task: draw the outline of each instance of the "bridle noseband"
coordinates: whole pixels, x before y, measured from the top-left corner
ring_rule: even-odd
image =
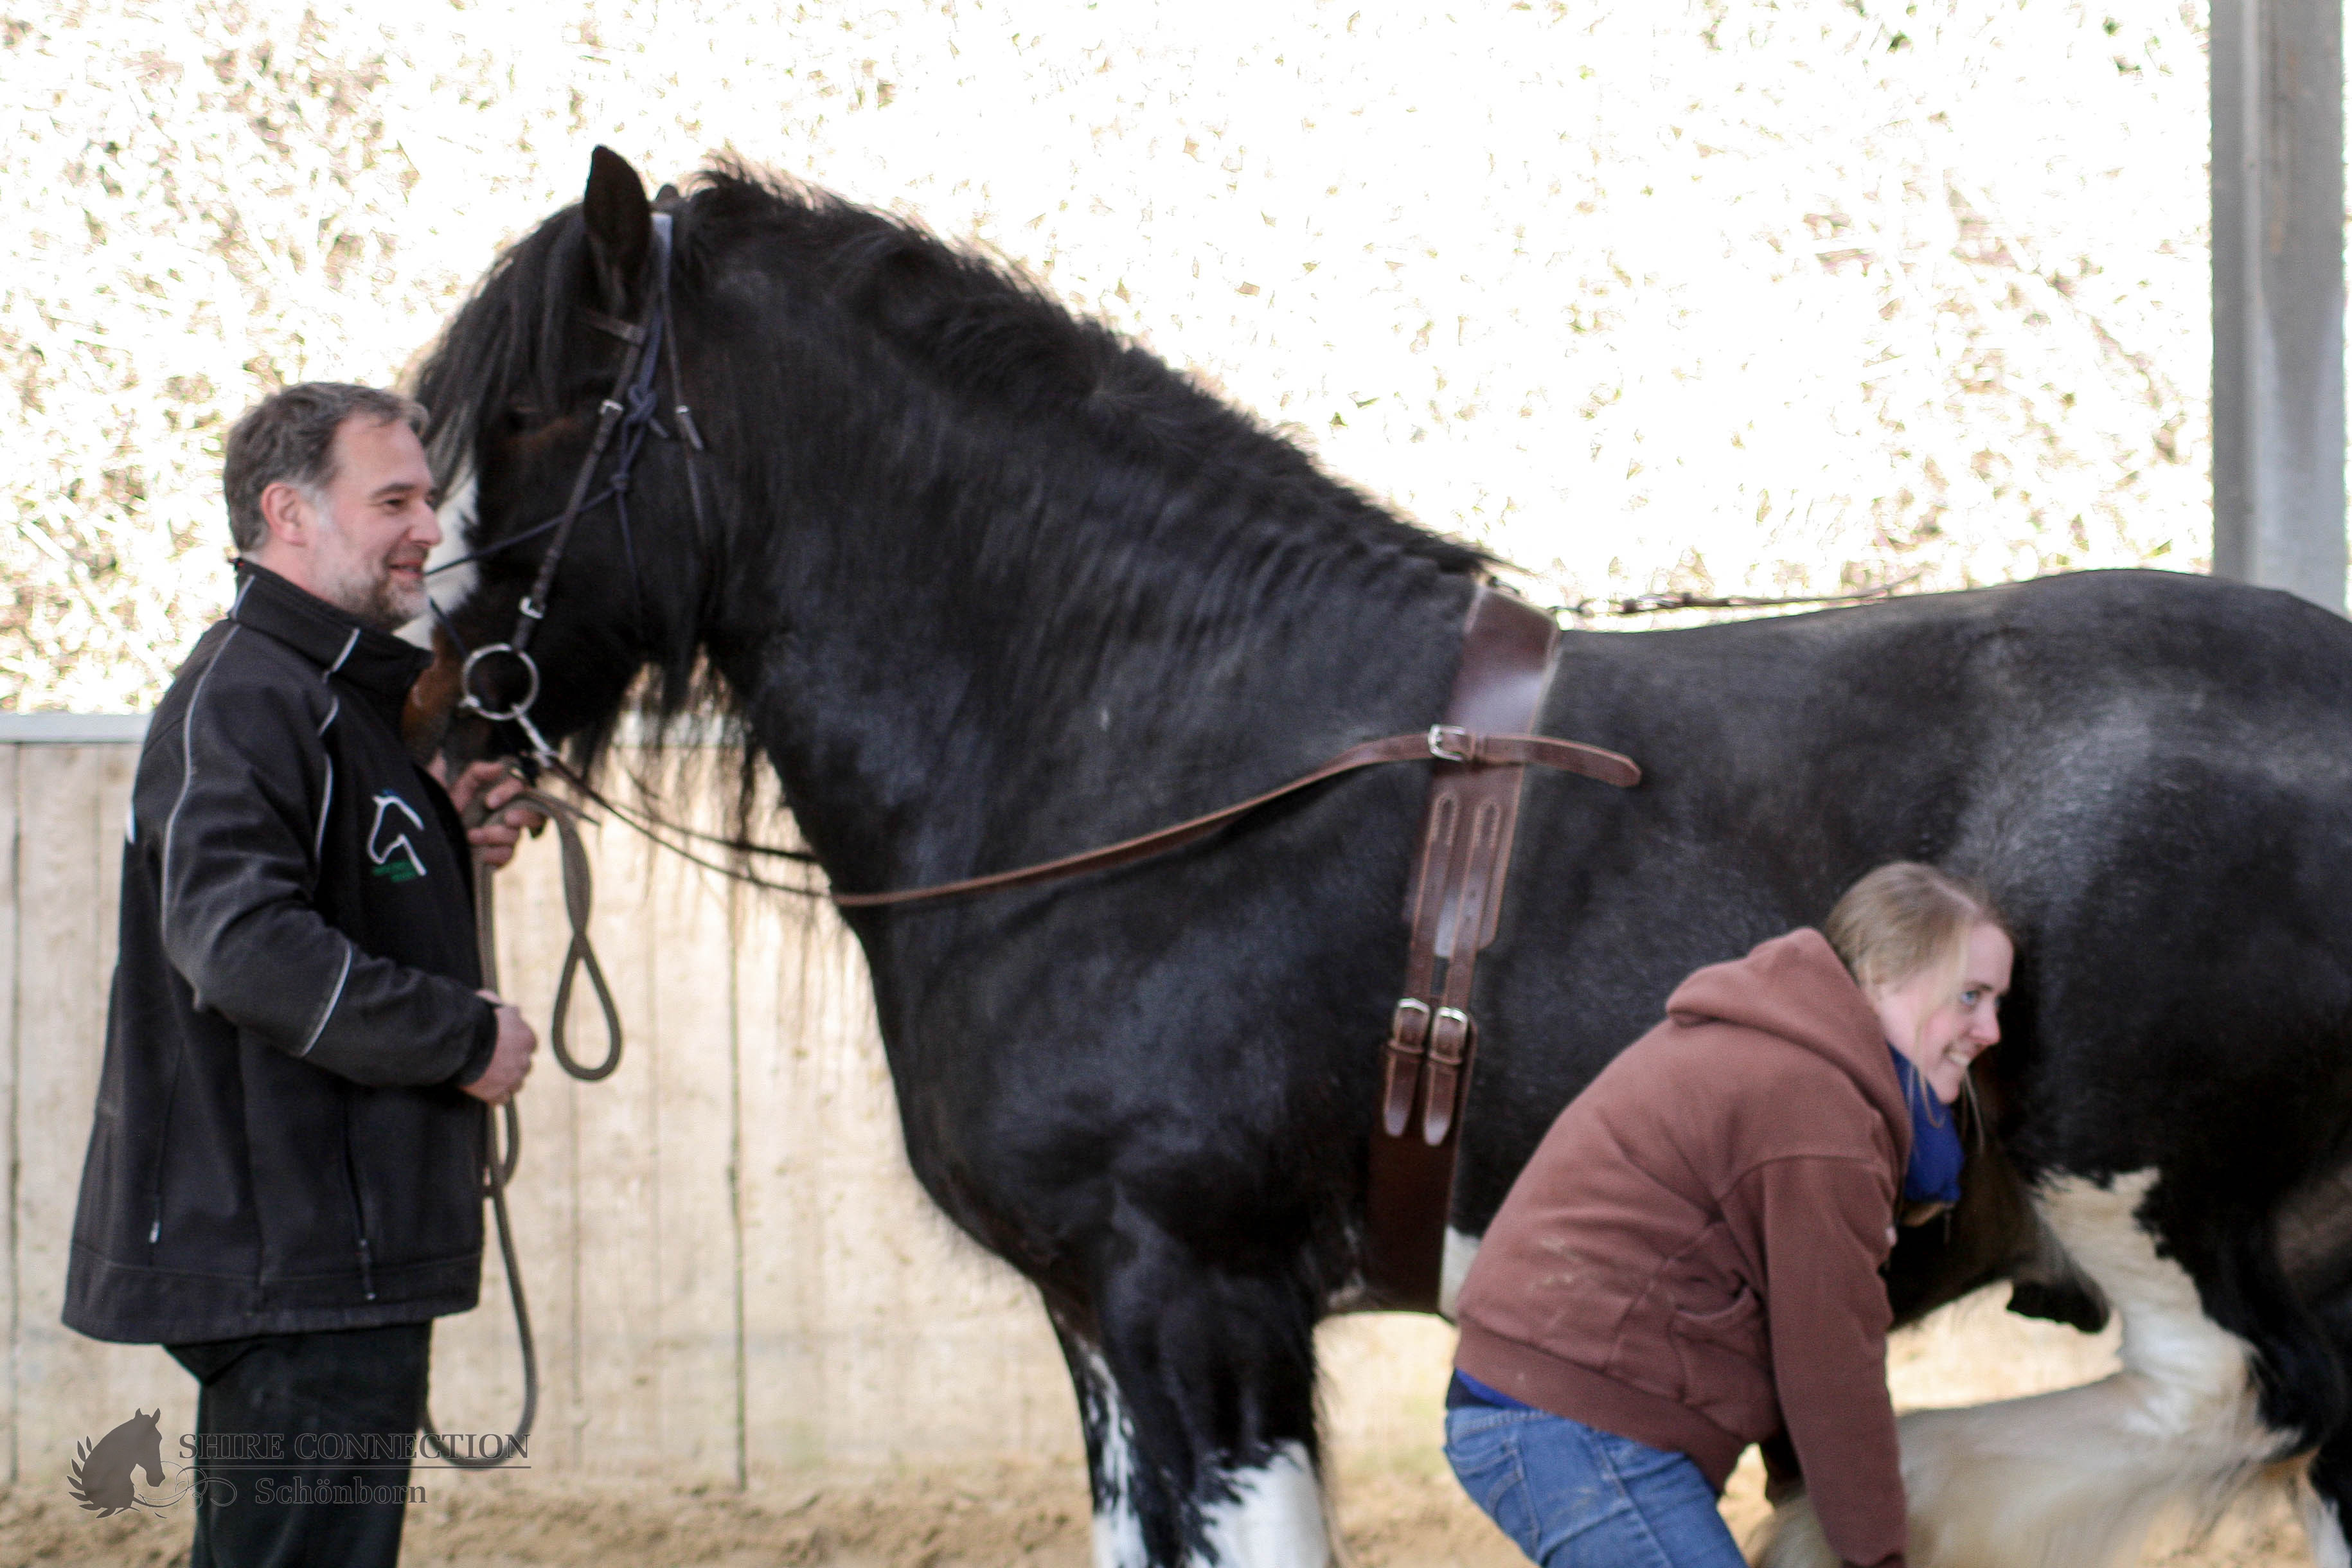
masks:
[[[552,534],[508,638],[469,650],[438,603],[430,604],[436,623],[463,654],[458,707],[493,723],[515,723],[531,748],[530,763],[545,766],[557,754],[530,716],[542,686],[530,646],[546,613],[555,577],[574,527],[582,516],[612,500],[625,557],[640,631],[646,627],[643,590],[626,506],[635,462],[648,432],[686,443],[688,489],[698,537],[705,532],[701,490],[695,458],[707,449],[683,394],[675,330],[671,330],[670,285],[674,215],[667,210],[652,213],[647,251],[653,284],[643,314],[635,324],[584,308],[582,314],[589,325],[626,345],[619,371],[599,407],[596,432],[572,481],[564,508],[557,516],[499,542],[431,568],[435,574],[483,560],[544,534]],[[477,674],[486,660],[509,659],[522,670],[522,694],[509,701],[497,704],[478,684]],[[659,424],[656,384],[667,360],[676,433]],[[614,454],[605,488],[591,497],[590,487],[609,449]]]

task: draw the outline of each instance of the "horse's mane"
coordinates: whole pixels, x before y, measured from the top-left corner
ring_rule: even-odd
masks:
[[[912,221],[845,201],[830,193],[723,160],[694,179],[693,226],[702,247],[744,244],[792,256],[853,313],[866,319],[926,380],[961,401],[1013,417],[1068,419],[1082,425],[1097,454],[1252,468],[1261,481],[1295,483],[1316,490],[1328,511],[1334,500],[1357,542],[1431,562],[1448,573],[1474,573],[1490,563],[1477,549],[1401,521],[1323,469],[1297,446],[1094,318],[1077,314],[1008,263],[950,244]]]
[[[1273,594],[1311,594],[1332,561],[1418,563],[1422,573],[1472,574],[1492,563],[1478,549],[1409,524],[1322,468],[1302,448],[1097,321],[1076,313],[1006,263],[944,241],[917,224],[730,159],[692,176],[677,226],[677,297],[686,330],[698,295],[727,271],[749,268],[792,279],[804,299],[812,292],[923,393],[922,406],[950,421],[986,421],[1042,476],[1083,455],[1104,469],[1103,486],[1123,486],[1133,473],[1180,475],[1186,501],[1158,526],[1208,531],[1181,584],[1127,584],[1121,594],[1160,609],[1175,597],[1199,624],[1235,624]],[[464,471],[492,422],[516,405],[553,412],[590,394],[572,359],[589,286],[586,226],[576,205],[561,211],[504,252],[421,366],[416,390],[432,413],[427,446],[445,484]],[[736,718],[734,699],[686,647],[657,650],[650,705],[665,721],[688,710]],[[1133,557],[1132,540],[1081,535],[1051,542],[1066,580],[1103,584],[1106,554]],[[603,750],[610,725],[582,740],[583,760]],[[761,394],[791,399],[793,377],[780,374]],[[906,450],[938,453],[941,442],[907,438]]]

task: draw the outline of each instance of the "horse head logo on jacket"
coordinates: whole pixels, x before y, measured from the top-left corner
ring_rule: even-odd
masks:
[[[424,823],[417,811],[393,791],[380,792],[373,799],[374,816],[366,849],[373,867],[373,874],[401,883],[426,876],[426,869],[401,821],[404,818],[409,827],[421,832]]]

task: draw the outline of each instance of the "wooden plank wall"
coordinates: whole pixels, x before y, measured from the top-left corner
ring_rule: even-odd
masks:
[[[590,829],[599,894],[595,935],[630,1034],[623,1068],[604,1083],[573,1083],[543,1054],[522,1100],[526,1149],[512,1205],[542,1366],[533,1468],[723,1484],[836,1465],[882,1465],[1078,1453],[1073,1404],[1054,1343],[1026,1285],[950,1231],[908,1175],[860,958],[831,915],[737,890],[623,832]],[[58,1324],[68,1237],[89,1122],[111,965],[121,834],[135,745],[0,744],[0,994],[12,998],[0,1068],[12,1187],[2,1268],[11,1347],[5,1433],[8,1479],[60,1474],[76,1441],[161,1403],[167,1434],[192,1429],[194,1384],[158,1349],[89,1342]],[[437,1329],[433,1410],[443,1430],[503,1430],[520,1409],[520,1378],[502,1276],[491,1248],[480,1308]],[[543,1029],[566,938],[552,835],[526,847],[499,884],[501,970],[509,990]],[[593,1061],[604,1047],[592,1001],[582,998],[577,1053]]]
[[[954,1231],[919,1192],[907,1167],[861,956],[830,911],[736,888],[615,829],[588,831],[597,878],[596,940],[629,1031],[625,1064],[610,1080],[584,1085],[562,1077],[544,1051],[521,1100],[526,1147],[511,1205],[540,1350],[542,1394],[531,1452],[534,1471],[695,1485],[780,1484],[821,1469],[944,1467],[1010,1457],[1083,1463],[1074,1404],[1055,1343],[1028,1286]],[[193,1430],[194,1383],[157,1348],[99,1345],[58,1324],[69,1226],[89,1122],[111,964],[121,836],[135,744],[0,744],[0,995],[9,999],[0,1070],[9,1195],[0,1281],[11,1349],[4,1408],[5,1479],[46,1486],[63,1472],[76,1441],[160,1404],[167,1435]],[[1433,1443],[1448,1333],[1433,1321],[1354,1320],[1324,1331],[1341,1440],[1361,1454]],[[490,1247],[481,1307],[436,1329],[433,1412],[442,1431],[504,1431],[520,1410],[520,1379],[503,1277]],[[499,882],[500,963],[507,991],[543,1030],[566,941],[555,840],[530,842]],[[575,1054],[593,1062],[604,1050],[593,1002],[581,998]]]
[[[163,1408],[163,1430],[175,1434],[194,1429],[194,1384],[159,1348],[103,1345],[68,1331],[58,1321],[69,1230],[94,1100],[107,991],[112,967],[121,848],[136,747],[117,744],[0,746],[10,831],[5,924],[12,939],[5,960],[14,969],[5,1074],[12,1088],[7,1155],[12,1179],[7,1287],[12,1343],[9,1436],[11,1476],[61,1476],[78,1438],[98,1436],[137,1409]]]

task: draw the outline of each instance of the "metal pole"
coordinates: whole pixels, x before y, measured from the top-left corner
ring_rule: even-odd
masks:
[[[2342,0],[2212,0],[2210,12],[2211,195],[2213,278],[2213,568],[2215,574],[2285,589],[2340,613],[2345,607],[2344,196]]]

